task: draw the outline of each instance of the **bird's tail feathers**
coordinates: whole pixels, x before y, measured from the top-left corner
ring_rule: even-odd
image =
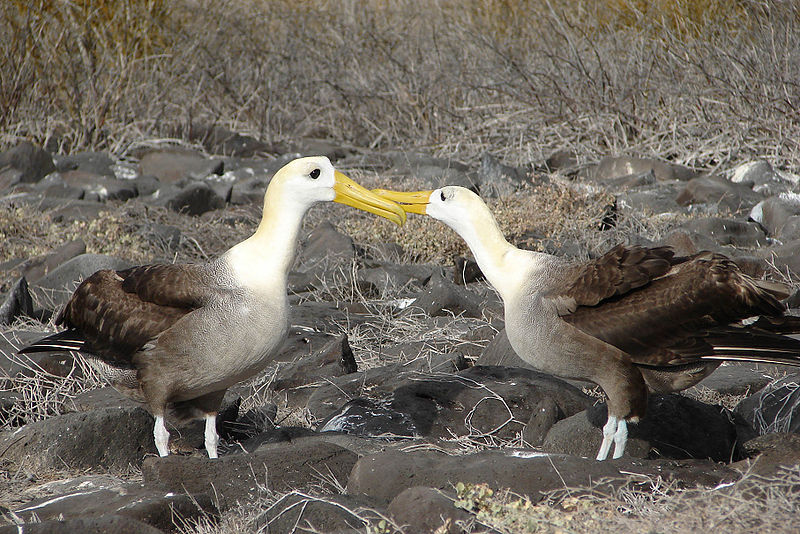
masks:
[[[46,337],[32,344],[22,348],[17,351],[20,354],[61,351],[82,351],[86,342],[73,331],[66,330]]]

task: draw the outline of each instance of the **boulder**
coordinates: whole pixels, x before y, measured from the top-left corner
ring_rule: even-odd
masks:
[[[388,512],[398,524],[403,525],[411,532],[423,534],[433,533],[440,534],[460,534],[464,530],[456,525],[457,521],[465,524],[472,518],[471,514],[464,510],[456,507],[453,499],[440,490],[422,486],[414,486],[402,491],[389,503]]]
[[[449,492],[457,482],[477,484],[484,483],[495,489],[508,488],[519,494],[528,496],[534,503],[540,501],[548,491],[592,484],[596,489],[621,487],[632,475],[637,486],[636,475],[659,477],[666,482],[674,481],[678,486],[713,485],[738,479],[738,473],[719,464],[704,460],[684,461],[623,459],[599,462],[574,456],[543,453],[528,449],[483,450],[474,454],[453,456],[433,451],[400,452],[391,450],[363,456],[354,466],[347,483],[348,494],[365,495],[388,503],[407,489],[417,486],[425,486]],[[645,477],[645,489],[649,480]]]
[[[736,213],[746,209],[748,210],[762,199],[764,195],[754,192],[750,186],[732,182],[722,177],[713,175],[694,178],[690,180],[676,198],[677,203],[682,206],[686,206],[698,204],[709,204],[715,206],[719,211],[724,212]]]
[[[782,176],[782,175],[774,170],[770,163],[764,160],[757,160],[742,164],[730,171],[730,181],[736,183],[741,183],[750,185],[754,191],[764,194],[775,194],[786,191],[792,184]]]
[[[192,151],[180,149],[156,149],[148,152],[140,157],[139,167],[139,175],[154,175],[161,183],[170,184],[191,179],[201,179],[211,174],[222,174],[225,165],[221,160],[209,159],[198,153]]]
[[[511,346],[506,333],[505,329],[502,329],[483,350],[476,362],[476,365],[487,366],[501,366],[532,369],[534,368],[522,359],[514,350]]]
[[[787,240],[800,238],[800,194],[786,192],[779,195],[770,197],[756,204],[749,213],[749,218],[763,227],[769,236],[782,238]]]
[[[196,216],[214,210],[223,208],[225,205],[225,199],[216,192],[208,183],[200,181],[195,181],[188,184],[184,187],[169,186],[159,189],[157,203],[158,205],[165,206],[175,212]]]
[[[683,186],[683,182],[672,181],[664,183],[660,182],[653,186],[646,186],[629,189],[617,195],[616,201],[618,212],[639,216],[652,214],[654,215],[686,211],[676,201],[677,194]]]
[[[628,425],[628,445],[625,456],[641,458],[706,459],[721,462],[729,461],[732,457],[738,457],[736,428],[719,407],[708,405],[681,395],[651,395],[648,402],[647,415],[638,423]],[[563,453],[590,458],[595,457],[602,441],[602,428],[607,419],[607,406],[602,404],[557,422],[548,432],[543,444],[543,449],[548,452]]]
[[[472,259],[458,256],[454,259],[454,283],[457,285],[466,285],[476,281],[485,280],[485,277],[477,263],[477,262]]]
[[[800,403],[800,373],[795,373],[771,382],[760,390],[741,401],[736,407],[734,411],[743,421],[739,429],[741,440],[745,441],[766,433],[787,432],[796,433],[800,432],[800,417],[798,417],[798,407]]]
[[[674,180],[687,181],[697,176],[697,172],[686,167],[648,158],[644,158],[624,156],[604,157],[594,171],[592,178],[596,181],[604,182],[610,179],[652,172],[658,181],[670,181]]]
[[[402,437],[414,437],[420,434],[410,415],[394,409],[389,401],[378,401],[365,398],[357,398],[348,402],[324,421],[318,425],[318,432],[342,432],[359,436],[387,438]]]
[[[75,519],[38,521],[19,525],[0,527],[0,534],[73,534],[79,532],[83,534],[106,534],[112,532],[116,534],[163,534],[162,530],[127,516],[110,514],[97,517],[82,517]]]
[[[198,494],[188,495],[182,491],[168,493],[144,487],[140,484],[128,482],[101,475],[79,477],[66,482],[60,481],[50,489],[51,495],[32,500],[15,509],[14,513],[19,517],[29,521],[35,518],[47,520],[71,520],[80,519],[84,521],[112,516],[122,517],[149,525],[158,531],[176,531],[178,526],[201,517],[215,517],[216,509],[209,494]]]
[[[298,270],[305,272],[321,273],[340,265],[349,265],[355,257],[355,247],[351,238],[340,232],[328,221],[323,221],[313,229],[307,237],[303,240],[297,260]]]
[[[32,284],[38,282],[41,278],[60,265],[77,256],[86,253],[86,245],[84,241],[80,239],[76,239],[58,247],[49,253],[25,260],[18,268],[29,283]]]
[[[748,458],[731,465],[746,473],[760,475],[766,477],[778,477],[790,470],[796,470],[800,464],[800,434],[794,433],[768,433],[745,442],[742,447]]]
[[[68,187],[77,189],[83,192],[82,196],[77,198],[104,202],[108,200],[127,200],[133,198],[138,195],[136,185],[129,180],[119,180],[112,176],[110,177],[80,170],[72,170],[61,173],[64,182]]]
[[[357,460],[357,455],[339,446],[333,445],[315,437],[296,439],[289,443],[265,444],[249,453],[234,453],[222,456],[216,460],[199,457],[170,456],[162,458],[147,458],[142,467],[145,486],[175,492],[188,492],[192,494],[211,492],[219,499],[220,508],[224,510],[238,503],[250,502],[269,492],[283,492],[306,489],[320,484],[322,475],[340,481],[344,481]]]
[[[763,257],[771,265],[780,272],[800,273],[800,238],[786,241],[778,245],[763,249],[759,252],[759,256]]]
[[[417,295],[414,301],[407,309],[421,311],[430,316],[452,315],[479,318],[483,316],[483,304],[478,297],[467,289],[457,286],[445,278],[439,271],[435,271],[425,289]]]
[[[723,395],[742,395],[760,390],[773,380],[764,372],[769,371],[774,372],[776,368],[755,363],[734,363],[724,362],[721,366],[695,386],[686,391],[688,392],[699,389],[709,389]]]
[[[11,288],[0,304],[0,325],[10,325],[16,319],[20,317],[33,317],[33,304],[32,300],[25,277],[21,277],[17,281]]]
[[[479,186],[477,178],[469,175],[469,165],[447,158],[439,158],[427,155],[407,152],[400,152],[392,156],[393,166],[390,173],[412,177],[415,181],[415,186],[424,189],[434,189],[447,185],[456,185],[477,191]]]
[[[86,152],[80,152],[62,156],[55,156],[56,169],[59,173],[63,173],[76,170],[95,175],[107,177],[116,177],[113,168],[115,162],[106,152],[96,152],[88,151]]]
[[[578,156],[574,151],[568,150],[557,150],[545,159],[543,163],[535,167],[537,171],[549,173],[559,171],[564,174],[569,175],[578,170]]]
[[[48,152],[37,146],[27,141],[23,141],[14,147],[1,153],[0,154],[0,184],[3,181],[2,176],[16,171],[18,181],[24,183],[36,183],[50,173],[56,170],[52,157]]]
[[[530,420],[533,413],[539,410],[544,397],[556,403],[561,418],[588,408],[589,399],[577,389],[553,377],[526,369],[475,366],[453,374],[435,374],[407,373],[397,379],[378,383],[370,392],[372,399],[359,398],[349,402],[331,414],[321,426],[321,430],[335,430],[370,436],[389,435],[434,437],[469,436],[473,438],[514,439],[523,429],[523,422]],[[311,399],[319,402],[321,395],[318,391]],[[334,399],[328,397],[327,402],[332,405]],[[342,399],[347,393],[340,389]]]
[[[270,147],[266,144],[250,136],[234,132],[220,125],[195,121],[190,124],[188,135],[189,140],[200,143],[208,153],[230,156],[249,158],[259,153],[268,152]]]
[[[292,363],[280,367],[270,385],[271,389],[275,391],[290,390],[286,392],[291,396],[308,398],[314,385],[332,378],[356,372],[357,365],[346,335],[342,334],[330,340],[322,347],[309,355],[298,354]],[[290,403],[294,404],[298,402],[296,398]]]
[[[259,532],[278,533],[303,532],[358,532],[358,529],[366,527],[369,522],[377,523],[383,516],[378,503],[364,496],[338,495],[325,495],[315,496],[299,492],[292,492],[282,497],[256,519],[253,526]]]
[[[146,453],[155,453],[152,430],[154,420],[143,408],[111,408],[60,415],[26,425],[12,434],[3,436],[0,446],[0,457],[32,469],[40,468],[63,469],[109,468],[126,469],[130,465],[140,465]]]
[[[740,248],[754,248],[768,246],[768,241],[763,229],[756,223],[723,218],[697,218],[686,222],[677,227],[677,229],[711,239],[717,245],[730,245]]]

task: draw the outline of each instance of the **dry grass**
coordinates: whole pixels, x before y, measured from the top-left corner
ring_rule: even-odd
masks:
[[[763,532],[789,533],[795,530],[795,514],[800,501],[800,493],[797,489],[800,478],[800,470],[793,468],[773,478],[746,475],[737,482],[712,488],[680,489],[659,479],[632,480],[613,490],[599,482],[594,488],[570,488],[551,493],[549,498],[537,504],[507,491],[495,492],[486,485],[458,485],[456,505],[473,513],[480,524],[490,526],[501,533],[532,534],[591,533],[600,531],[645,532],[663,534],[710,531],[719,529],[730,533]],[[484,532],[478,527],[470,532]]]
[[[450,1],[438,0],[355,3],[210,0],[52,3],[41,0],[29,9],[29,2],[5,2],[0,9],[0,71],[11,74],[0,83],[0,147],[25,137],[68,150],[99,148],[122,154],[145,138],[187,137],[191,122],[199,119],[249,132],[268,143],[290,141],[303,136],[327,137],[370,148],[424,146],[446,155],[458,154],[471,162],[488,148],[512,163],[539,161],[556,149],[571,148],[583,162],[623,151],[710,168],[754,157],[766,157],[780,168],[799,166],[798,99],[798,6],[793,2],[663,0],[658,2],[607,0],[564,5],[543,0]]]
[[[534,504],[529,499],[506,490],[496,490],[485,484],[456,484],[454,505],[471,513],[471,520],[457,525],[468,533],[499,532],[505,534],[591,534],[599,531],[644,532],[656,534],[682,534],[686,532],[707,532],[721,528],[732,534],[755,532],[791,533],[795,531],[796,510],[800,503],[800,471],[796,467],[769,478],[746,474],[740,481],[711,488],[681,488],[660,479],[646,478],[632,478],[612,489],[601,481],[589,488],[566,488],[552,492],[542,501]],[[188,534],[229,534],[235,532],[255,532],[263,513],[272,508],[280,509],[282,500],[292,495],[301,497],[296,507],[312,501],[329,502],[365,525],[367,532],[387,534],[409,532],[387,518],[380,520],[374,510],[343,507],[329,499],[330,490],[310,493],[271,494],[243,508],[227,511],[218,522],[207,520],[181,530]]]

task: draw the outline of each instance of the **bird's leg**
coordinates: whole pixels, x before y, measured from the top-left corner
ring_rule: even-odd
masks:
[[[154,436],[154,441],[160,457],[167,457],[169,453],[169,448],[168,443],[170,435],[165,425],[164,416],[162,415],[155,415]]]
[[[623,454],[626,446],[628,434],[627,422],[624,418],[619,421],[617,429],[613,437],[615,447],[614,448],[613,459],[620,458]]]
[[[596,459],[599,461],[605,460],[607,458],[612,442],[617,432],[619,419],[616,417],[609,415],[606,423],[603,428],[603,439]],[[627,429],[624,434],[627,436]],[[623,444],[623,450],[624,448],[624,442]],[[616,453],[616,447],[615,449],[615,455]]]
[[[216,429],[216,422],[217,412],[205,413],[205,447],[208,453],[209,459],[214,459],[218,458],[217,447],[219,439]]]

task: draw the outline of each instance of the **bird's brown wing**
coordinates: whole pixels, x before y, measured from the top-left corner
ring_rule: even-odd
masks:
[[[645,259],[637,261],[625,261],[627,249],[616,247],[612,258],[602,261],[607,255],[587,266],[587,272],[580,273],[566,293],[578,303],[573,312],[563,315],[563,319],[578,328],[628,353],[636,363],[659,366],[685,364],[714,354],[714,346],[722,344],[738,344],[740,349],[759,347],[770,340],[776,341],[774,334],[731,329],[730,324],[755,315],[781,316],[785,308],[769,291],[741,272],[734,262],[719,254],[702,253],[690,258],[675,259],[662,253],[662,249],[645,249],[627,257]],[[650,251],[656,251],[655,260],[647,259]],[[604,265],[611,273],[602,273]],[[640,270],[641,264],[651,266]],[[671,264],[665,271],[664,263]]]
[[[648,284],[657,278],[665,275],[678,260],[674,258],[674,253],[670,247],[649,248],[638,246],[629,247],[618,245],[601,256],[582,265],[574,273],[574,277],[562,295],[574,299],[576,306],[594,306],[607,299],[623,295]]]
[[[200,307],[209,295],[209,287],[203,283],[205,274],[202,267],[193,265],[151,265],[131,268],[123,271],[103,270],[95,273],[81,283],[55,322],[66,327],[68,335],[86,341],[82,349],[114,364],[129,364],[134,353],[146,343],[156,337],[186,314]]]

